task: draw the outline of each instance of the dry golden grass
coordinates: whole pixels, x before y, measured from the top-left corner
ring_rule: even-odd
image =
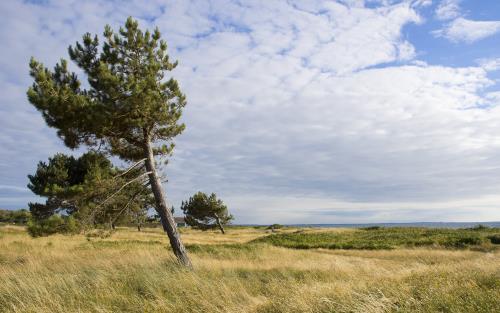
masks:
[[[263,229],[245,228],[230,229],[227,235],[183,229],[182,236],[190,252],[196,270],[188,272],[177,266],[167,245],[167,237],[158,229],[146,229],[140,233],[132,229],[120,229],[108,239],[56,235],[49,237],[32,239],[19,227],[0,227],[0,312],[329,312],[500,312],[500,253],[463,250],[414,249],[368,251],[358,250],[295,250],[260,244],[248,244],[251,240],[270,234]],[[308,232],[326,231],[312,229]]]

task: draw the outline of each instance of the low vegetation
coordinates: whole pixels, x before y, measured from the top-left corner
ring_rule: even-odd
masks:
[[[467,229],[443,229],[421,228],[403,228],[397,227],[391,228],[373,227],[346,232],[336,232],[326,231],[313,233],[300,231],[289,233],[276,234],[262,238],[256,239],[255,242],[269,243],[276,246],[299,249],[314,249],[318,248],[331,249],[367,249],[369,250],[419,247],[463,248],[467,247],[489,249],[495,249],[500,241],[500,228],[479,227]]]
[[[21,225],[26,224],[29,220],[31,216],[30,212],[29,211],[25,209],[19,210],[8,210],[0,209],[0,224],[16,224]]]
[[[225,236],[216,230],[202,231],[181,228],[181,233],[192,258],[195,271],[190,271],[178,266],[175,257],[166,247],[168,239],[159,228],[146,228],[141,233],[132,228],[118,228],[109,236],[57,235],[35,238],[30,237],[22,227],[4,226],[0,228],[0,312],[207,312],[316,312],[500,312],[500,250],[449,249],[421,246],[409,249],[394,244],[403,242],[395,235],[404,233],[404,229],[359,230],[341,229],[302,229],[283,227],[275,234],[263,227],[229,227]],[[395,250],[366,250],[290,249],[265,243],[284,236],[315,238],[329,236],[336,238],[375,235],[392,234],[388,238]],[[496,234],[493,229],[456,231],[484,238]],[[440,234],[429,237],[436,239],[446,235],[447,231],[435,231]],[[416,236],[424,231],[410,228],[409,233]]]

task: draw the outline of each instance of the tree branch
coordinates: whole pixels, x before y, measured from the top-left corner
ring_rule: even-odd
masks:
[[[144,176],[153,173],[151,172],[145,172],[140,175],[129,181],[123,185],[115,192],[103,201],[93,210],[91,215],[89,216],[89,220],[93,219],[94,218],[96,213],[98,212],[100,208],[102,208],[105,203],[115,196],[120,192],[127,186],[132,183],[138,180]]]
[[[126,183],[120,187],[117,191],[107,198],[102,202],[99,204],[99,208],[101,206],[117,194],[127,186],[132,183],[146,175],[153,173],[150,171],[148,172],[142,173],[142,174],[131,180]]]
[[[139,190],[139,191],[135,193],[132,197],[130,197],[127,203],[118,214],[114,217],[113,222],[113,223],[117,221],[117,220],[121,215],[129,206],[132,202],[142,191],[143,190]]]
[[[124,175],[131,171],[133,169],[142,162],[143,162],[147,159],[145,158],[142,159],[135,163],[131,166],[124,172],[120,174],[113,177],[113,179],[115,179]]]

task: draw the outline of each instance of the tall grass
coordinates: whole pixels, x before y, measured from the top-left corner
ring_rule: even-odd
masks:
[[[500,253],[496,251],[485,252],[468,250],[416,249],[375,250],[328,250],[322,249],[298,250],[272,246],[264,243],[251,244],[247,242],[269,235],[264,229],[241,228],[230,230],[226,236],[214,232],[182,231],[182,236],[188,247],[195,267],[195,271],[186,271],[178,266],[167,246],[167,240],[160,230],[152,229],[140,233],[127,229],[120,229],[110,238],[87,238],[83,236],[56,236],[32,239],[19,227],[1,227],[0,232],[0,312],[279,312],[500,312]],[[335,230],[335,233],[351,233],[351,230]],[[316,229],[305,233],[318,233]]]

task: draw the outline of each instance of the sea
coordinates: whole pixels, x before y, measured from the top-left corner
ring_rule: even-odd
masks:
[[[490,227],[500,228],[500,221],[493,221],[489,222],[421,222],[399,223],[370,223],[348,224],[287,224],[287,226],[302,227],[310,227],[333,228],[358,228],[378,226],[383,227],[417,227],[440,228],[470,228],[475,227],[481,225],[485,226]]]

